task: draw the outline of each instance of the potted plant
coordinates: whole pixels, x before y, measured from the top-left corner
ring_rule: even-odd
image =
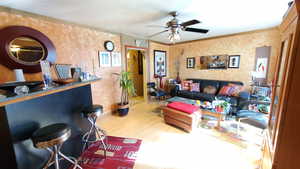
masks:
[[[130,77],[130,72],[124,71],[123,70],[120,74],[116,73],[115,74],[119,76],[119,77],[120,82],[119,83],[122,90],[121,93],[120,103],[118,103],[118,112],[120,116],[125,116],[128,114],[129,110],[129,96],[131,95],[135,95],[135,90],[133,81]]]
[[[213,102],[213,106],[214,104],[215,110],[219,113],[223,113],[227,114],[230,110],[230,103],[228,103],[228,102],[224,100],[220,100],[216,98],[215,102],[214,100]]]

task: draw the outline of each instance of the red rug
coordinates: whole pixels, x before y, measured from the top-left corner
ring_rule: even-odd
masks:
[[[134,166],[138,151],[141,144],[142,140],[131,138],[124,138],[120,137],[108,136],[107,139],[107,156],[108,157],[104,158],[104,150],[100,142],[97,142],[93,144],[83,153],[79,159],[81,167],[84,169],[132,169]]]

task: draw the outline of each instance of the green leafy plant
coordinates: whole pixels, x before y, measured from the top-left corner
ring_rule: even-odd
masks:
[[[269,112],[269,105],[259,104],[257,107],[259,112],[265,113]]]
[[[224,100],[223,100],[216,98],[215,97],[216,104],[213,106],[218,107],[220,107],[223,111],[224,112],[228,113],[230,111],[230,107],[231,107],[230,103]]]
[[[131,78],[131,73],[126,71],[122,71],[119,75],[119,73],[113,73],[119,76],[119,84],[122,90],[121,95],[121,105],[125,105],[128,104],[129,100],[129,96],[133,96],[136,95],[135,89],[134,87],[134,83],[132,79]]]

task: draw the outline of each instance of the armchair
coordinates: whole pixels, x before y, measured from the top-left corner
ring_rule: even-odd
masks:
[[[149,82],[148,84],[147,82],[148,91],[149,95],[156,98],[156,99],[160,100],[166,97],[166,95],[167,95],[165,91],[161,90],[156,88],[156,86],[155,82]]]

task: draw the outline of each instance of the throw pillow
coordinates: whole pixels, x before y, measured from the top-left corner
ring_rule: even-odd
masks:
[[[190,86],[190,91],[200,92],[200,83],[191,83]]]
[[[216,94],[217,90],[214,86],[209,86],[211,85],[207,86],[203,89],[203,93],[210,94],[214,94],[212,95]]]
[[[181,88],[182,86],[182,90],[190,90],[190,84],[194,83],[191,81],[189,81],[185,80],[187,81],[182,81]]]
[[[232,87],[230,86],[223,86],[219,92],[218,94],[220,95],[231,96],[232,94]]]
[[[245,88],[241,85],[239,85],[230,83],[227,85],[231,87],[231,96],[239,96],[239,93],[243,91],[244,89]]]

